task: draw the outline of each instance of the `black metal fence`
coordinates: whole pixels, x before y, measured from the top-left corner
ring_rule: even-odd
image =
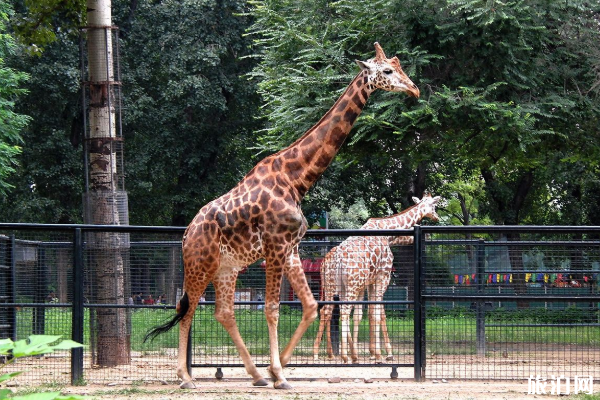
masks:
[[[598,275],[600,271],[600,230],[596,227],[497,227],[429,227],[421,229],[421,235],[428,234],[433,240],[425,241],[422,253],[421,297],[423,333],[422,357],[426,362],[427,377],[491,379],[527,379],[531,376],[600,377],[600,327]]]
[[[354,301],[346,300],[346,288],[332,293],[323,286],[325,255],[350,235],[390,235],[390,231],[310,231],[301,245],[301,257],[307,280],[321,307],[332,307],[330,327],[331,351],[327,350],[327,328],[318,348],[314,346],[320,325],[315,321],[296,349],[289,367],[386,367],[396,377],[399,368],[417,378],[527,379],[531,376],[600,376],[600,327],[598,275],[600,271],[600,227],[454,227],[418,226],[412,231],[398,231],[394,234],[414,236],[414,245],[393,247],[393,265],[374,264],[368,267],[372,292],[362,291]],[[33,333],[59,335],[84,343],[86,347],[73,352],[20,360],[9,368],[28,371],[17,379],[30,382],[128,382],[174,380],[178,338],[177,328],[151,343],[142,343],[146,331],[171,316],[182,287],[182,271],[180,245],[183,228],[119,226],[0,224],[0,338],[24,339]],[[259,366],[268,364],[268,337],[263,310],[265,270],[259,262],[240,272],[236,288],[236,319],[251,354]],[[224,329],[213,319],[214,291],[210,285],[196,311],[192,334],[191,367],[243,367],[236,350]],[[300,304],[285,280],[281,292],[280,342],[285,342],[300,321]],[[348,350],[349,364],[342,361],[339,354],[344,311],[339,311],[352,304],[354,319],[362,310],[364,317],[357,326],[355,358]],[[351,262],[343,259],[337,272],[352,281]],[[378,342],[373,328],[377,309],[384,309]],[[374,359],[372,354],[376,341],[381,349],[382,360]],[[385,284],[383,298],[371,296]],[[327,294],[342,296],[328,300]]]

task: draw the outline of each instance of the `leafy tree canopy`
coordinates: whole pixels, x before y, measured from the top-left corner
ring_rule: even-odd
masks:
[[[489,215],[494,223],[544,223],[549,216],[537,212],[547,201],[554,183],[547,174],[554,167],[572,165],[591,160],[598,150],[599,93],[598,4],[585,1],[562,2],[522,1],[491,2],[475,0],[379,1],[366,3],[354,0],[304,2],[301,9],[293,2],[269,0],[252,2],[255,22],[250,32],[261,50],[260,63],[253,72],[266,103],[265,112],[268,125],[259,142],[266,149],[277,148],[311,126],[328,108],[357,71],[351,60],[373,57],[373,41],[379,41],[389,54],[397,53],[406,72],[421,89],[421,100],[399,99],[396,94],[380,93],[372,99],[358,121],[348,146],[338,155],[337,164],[323,178],[309,200],[317,204],[322,193],[333,201],[348,202],[361,196],[374,214],[381,211],[380,204],[392,211],[398,201],[407,206],[407,197],[421,194],[426,188],[450,198],[461,185],[454,181],[483,182],[483,191],[478,206],[478,211]],[[565,215],[565,208],[552,209],[552,215]],[[377,190],[365,190],[369,185]]]
[[[4,0],[0,0],[0,196],[5,196],[12,187],[8,181],[9,176],[14,173],[17,165],[17,158],[21,151],[22,139],[21,132],[29,120],[29,117],[15,110],[15,101],[27,92],[22,86],[28,78],[28,74],[8,66],[5,59],[14,55],[19,49],[12,34],[8,30],[7,23],[13,12],[10,3]]]
[[[156,2],[152,1],[122,2],[113,11],[123,31],[123,55],[122,59],[124,104],[124,133],[126,141],[126,156],[127,188],[129,192],[131,222],[139,224],[186,225],[193,217],[201,206],[230,189],[252,166],[250,148],[254,142],[253,131],[258,124],[257,99],[253,85],[242,77],[253,65],[252,59],[244,58],[249,52],[249,40],[242,35],[249,23],[247,17],[241,16],[246,10],[246,2],[235,0],[198,2],[188,0],[179,2]]]
[[[79,28],[84,25],[86,14],[86,0],[24,0],[18,2],[20,7],[19,18],[15,18],[13,22],[15,30],[19,38],[27,47],[30,54],[41,55],[46,47],[57,40],[59,35],[67,34],[76,37],[79,32]]]

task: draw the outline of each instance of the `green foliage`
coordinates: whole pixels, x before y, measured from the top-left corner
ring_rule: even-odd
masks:
[[[14,19],[15,30],[21,41],[27,45],[30,54],[41,55],[47,46],[57,40],[58,36],[57,32],[68,35],[77,36],[79,28],[84,25],[86,0],[23,0],[24,11],[20,17]]]
[[[84,190],[83,158],[80,144],[83,132],[80,85],[78,45],[67,36],[59,34],[54,42],[47,45],[41,57],[15,57],[11,61],[15,68],[29,72],[30,77],[25,86],[29,95],[20,97],[14,108],[21,113],[27,113],[33,116],[28,125],[22,130],[23,150],[16,173],[8,181],[13,187],[9,197],[0,197],[0,219],[4,221],[25,222],[68,223],[82,222],[81,194]]]
[[[15,111],[15,102],[17,98],[26,94],[26,90],[22,87],[24,82],[28,79],[28,74],[10,67],[6,63],[6,58],[13,56],[19,50],[13,36],[8,32],[7,23],[13,12],[11,5],[4,0],[0,0],[0,196],[4,196],[12,187],[7,180],[16,170],[18,156],[21,152],[21,146],[23,142],[21,131],[27,124],[29,120],[27,116]]]
[[[249,39],[242,37],[249,18],[239,15],[245,12],[246,3],[238,0],[208,1],[156,2],[139,0],[135,9],[130,8],[128,2],[117,3],[113,8],[115,18],[124,31],[122,46],[123,91],[127,108],[123,114],[130,207],[130,221],[135,224],[186,225],[201,206],[230,189],[251,168],[253,128],[257,126],[257,104],[253,86],[241,76],[253,66],[253,59],[242,58],[249,53]]]
[[[329,229],[358,229],[364,224],[369,217],[369,214],[362,199],[359,199],[359,201],[351,205],[346,209],[334,206],[331,207],[331,211],[329,214]]]
[[[254,164],[258,151],[261,156],[285,147],[320,119],[358,71],[353,60],[372,58],[374,41],[379,41],[389,56],[398,55],[405,71],[422,91],[419,101],[383,91],[373,95],[337,159],[307,196],[302,206],[306,215],[338,207],[343,210],[362,199],[369,216],[388,215],[409,206],[411,195],[421,196],[426,189],[449,200],[440,213],[445,224],[600,224],[600,213],[596,200],[600,192],[600,101],[598,4],[579,0],[565,2],[511,0],[500,2],[477,0],[335,1],[307,0],[299,4],[282,0],[153,2],[152,0],[112,2],[114,21],[121,29],[121,66],[123,86],[126,185],[130,202],[130,223],[186,225],[201,205],[229,190]],[[79,89],[78,52],[73,28],[84,24],[85,4],[80,0],[17,1],[14,17],[4,1],[2,12],[10,17],[21,42],[40,58],[24,58],[6,35],[1,60],[12,68],[0,80],[16,73],[16,85],[0,85],[5,91],[27,89],[30,96],[14,91],[7,98],[8,109],[19,118],[8,140],[0,139],[0,213],[1,220],[36,222],[80,222],[83,175],[81,148],[82,118]],[[14,163],[22,146],[21,166]],[[34,116],[27,127],[24,114]],[[10,200],[5,194],[11,184]]]
[[[409,197],[426,189],[456,197],[456,189],[472,190],[460,183],[479,182],[484,184],[476,193],[477,222],[511,223],[545,223],[550,215],[559,216],[567,210],[558,207],[548,209],[549,189],[554,185],[553,170],[569,171],[597,152],[599,111],[598,104],[600,55],[595,44],[600,38],[596,20],[599,8],[586,2],[508,1],[504,2],[417,0],[398,2],[381,0],[374,4],[350,0],[328,3],[307,1],[300,12],[292,2],[271,0],[253,2],[255,22],[250,32],[261,48],[260,64],[253,72],[266,104],[264,110],[268,125],[259,142],[266,150],[280,147],[308,128],[326,111],[356,71],[351,60],[373,57],[372,42],[379,41],[389,54],[397,53],[407,73],[421,87],[420,101],[400,99],[394,94],[382,93],[375,95],[357,122],[349,147],[343,150],[307,201],[323,206],[333,199],[343,204],[352,204],[357,197],[363,197],[372,214],[381,213],[382,207],[398,208],[397,203],[407,206]],[[590,178],[569,174],[568,181],[587,186]],[[591,176],[597,173],[597,162],[591,162]],[[570,213],[581,215],[582,211],[570,209]],[[473,194],[462,193],[465,200]],[[555,205],[562,200],[552,197]]]
[[[71,340],[60,340],[61,336],[39,335],[32,335],[27,339],[19,340],[14,342],[10,339],[0,339],[0,355],[10,356],[7,363],[1,364],[0,369],[12,364],[16,359],[21,358],[51,353],[58,350],[68,350],[83,346]],[[73,395],[63,396],[58,392],[36,393],[20,396],[11,396],[11,389],[0,389],[0,400],[8,399],[19,400],[69,400],[84,399],[84,397]],[[22,373],[23,372],[14,372],[0,375],[0,383],[8,380]]]

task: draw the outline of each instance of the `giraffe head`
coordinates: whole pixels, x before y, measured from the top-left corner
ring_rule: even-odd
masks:
[[[417,197],[411,197],[417,206],[418,209],[420,209],[423,216],[428,218],[435,222],[439,222],[439,217],[437,214],[435,209],[436,205],[440,200],[440,196],[432,197],[429,193],[426,193],[421,200]]]
[[[418,88],[403,71],[400,64],[399,59],[395,57],[388,59],[378,42],[375,43],[376,57],[366,61],[356,60],[361,69],[367,73],[368,84],[376,88],[388,91],[399,92],[405,92],[410,96],[418,98],[420,96],[420,92]]]

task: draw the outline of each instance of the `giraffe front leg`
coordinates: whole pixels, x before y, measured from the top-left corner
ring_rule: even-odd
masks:
[[[235,283],[238,275],[237,271],[231,270],[222,270],[217,275],[213,281],[216,296],[215,313],[215,318],[226,330],[232,339],[244,364],[246,371],[253,377],[253,386],[267,386],[268,382],[263,377],[260,373],[252,360],[251,356],[240,334],[236,321],[234,310],[234,301]]]
[[[381,328],[384,340],[384,344],[387,356],[386,357],[386,361],[393,361],[394,358],[390,341],[387,327],[387,323],[385,309],[382,310],[381,321]]]
[[[269,335],[270,359],[271,362],[268,371],[274,381],[274,388],[279,389],[290,389],[292,388],[283,375],[283,369],[281,359],[279,353],[278,332],[279,312],[280,304],[279,300],[281,285],[283,274],[283,266],[285,260],[267,260],[266,273],[265,313]]]
[[[354,323],[353,330],[353,339],[350,343],[351,357],[353,363],[358,363],[358,352],[357,348],[359,339],[360,324],[362,319],[363,313],[363,308],[361,304],[354,304],[354,314],[353,319]]]
[[[375,359],[375,355],[376,351],[375,346],[375,328],[372,322],[374,320],[373,315],[374,310],[374,306],[373,304],[369,304],[368,309],[369,331],[369,345],[370,359],[373,360]]]
[[[381,352],[380,341],[381,314],[383,306],[380,304],[373,304],[373,312],[370,319],[369,323],[372,328],[372,342],[373,348],[372,355],[375,359],[375,363],[382,363],[383,361]]]

